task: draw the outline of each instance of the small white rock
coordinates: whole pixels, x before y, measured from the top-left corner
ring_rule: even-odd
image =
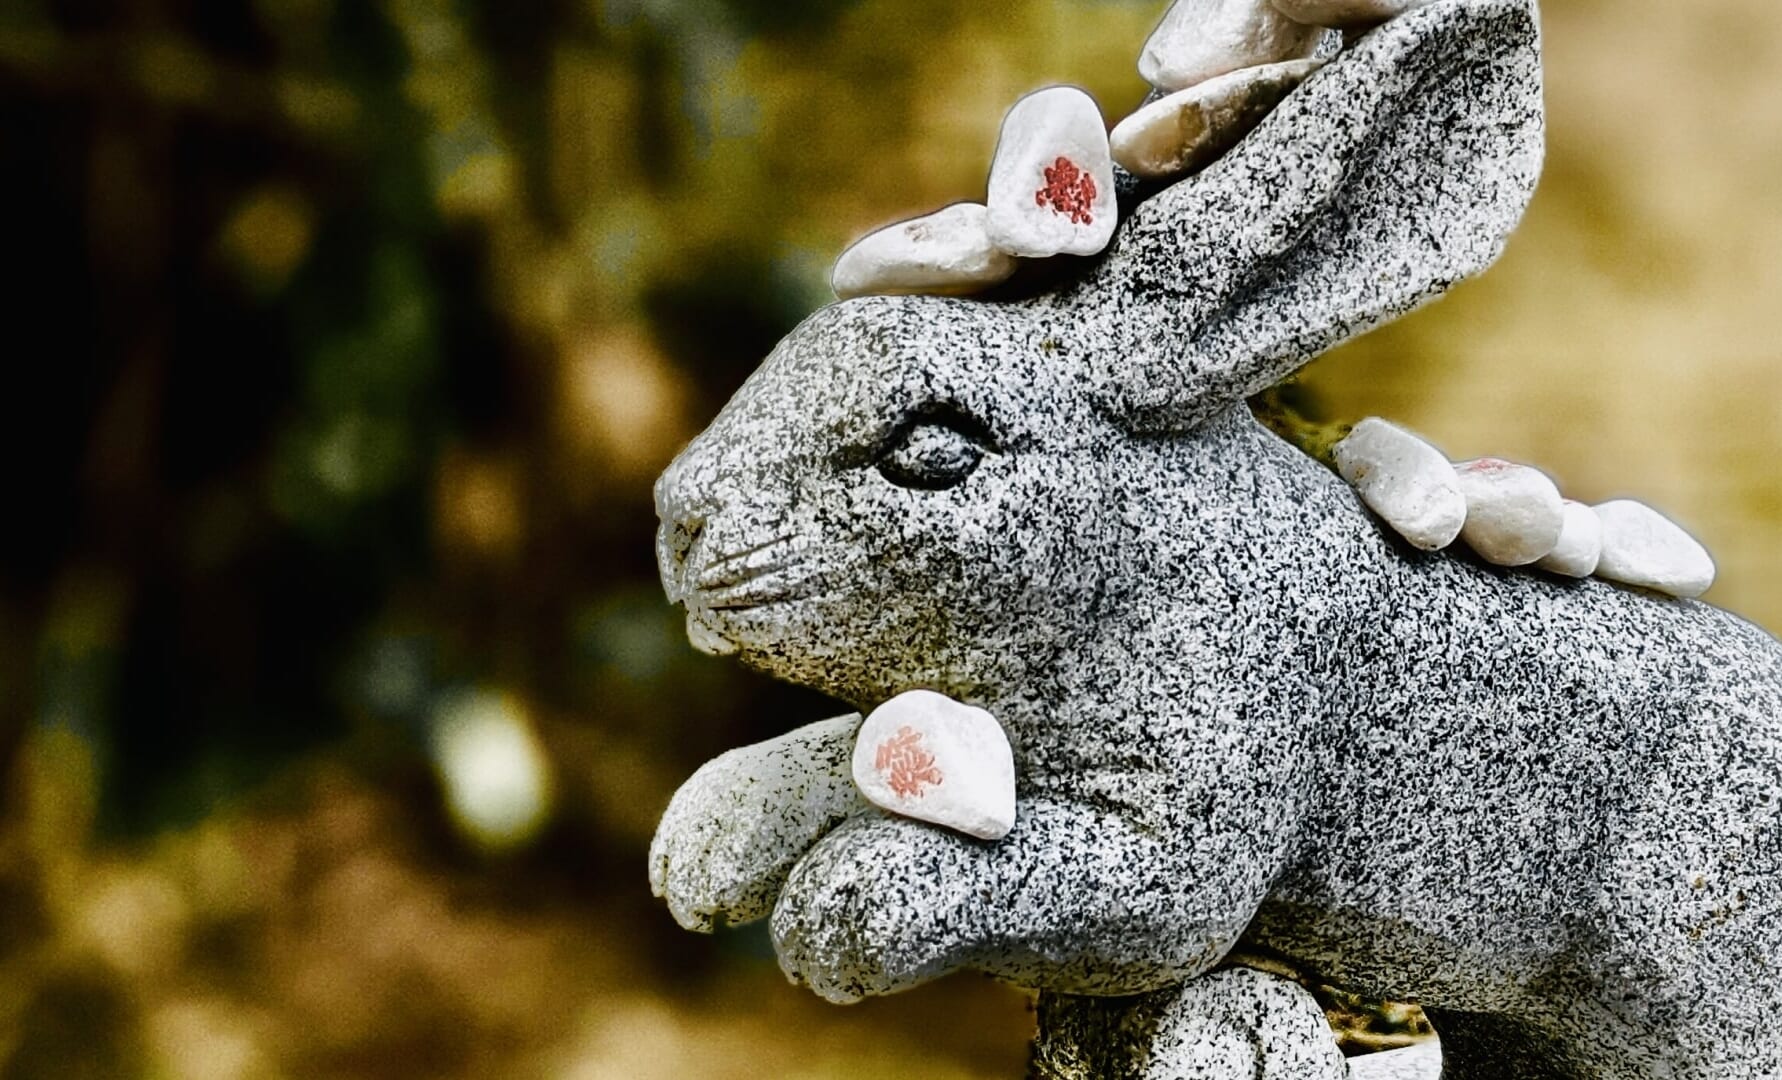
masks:
[[[1551,553],[1559,542],[1565,518],[1564,501],[1556,485],[1538,469],[1493,458],[1485,458],[1457,465],[1455,469],[1467,506],[1467,517],[1460,535],[1484,560],[1500,566],[1517,567],[1532,564]]]
[[[1601,520],[1589,506],[1567,499],[1564,504],[1564,521],[1559,540],[1553,551],[1537,562],[1539,568],[1561,575],[1580,578],[1589,576],[1596,572],[1602,550],[1603,528]]]
[[[1680,527],[1656,511],[1634,500],[1617,500],[1594,507],[1603,527],[1601,559],[1594,573],[1600,578],[1651,589],[1686,599],[1700,596],[1713,584],[1717,567],[1703,546]]]
[[[1311,57],[1319,46],[1323,30],[1290,19],[1267,0],[1175,0],[1144,45],[1138,65],[1141,76],[1155,88],[1173,92],[1243,68]]]
[[[1346,29],[1377,24],[1428,4],[1432,0],[1273,0],[1273,6],[1283,15],[1294,22],[1315,26]]]
[[[989,178],[987,229],[991,243],[1006,253],[1029,257],[1045,257],[1060,254],[1093,255],[1107,246],[1118,220],[1112,163],[1104,120],[1094,100],[1081,89],[1060,86],[1039,91],[1020,99],[1005,117]]]
[[[1459,534],[1465,522],[1467,506],[1452,465],[1436,448],[1402,428],[1376,417],[1364,420],[1333,450],[1339,472],[1357,491],[1364,502],[1412,545],[1431,552],[1449,546]]]
[[[1201,169],[1235,146],[1288,94],[1324,63],[1310,58],[1242,69],[1201,83],[1148,104],[1119,123],[1109,137],[1113,159],[1133,174],[1146,178],[1167,178]]]
[[[852,761],[853,778],[866,800],[891,812],[951,828],[988,841],[1003,838],[1013,827],[1016,810],[1014,767],[1011,749],[1003,729],[989,713],[928,690],[902,693],[874,710],[861,725]]]
[[[960,203],[921,217],[882,228],[860,239],[837,259],[831,278],[832,288],[840,299],[869,295],[921,293],[960,294],[978,291],[1005,281],[1015,272],[1019,262],[991,244],[987,230],[987,210],[982,204]]]

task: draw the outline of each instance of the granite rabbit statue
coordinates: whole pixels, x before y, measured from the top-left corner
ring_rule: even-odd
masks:
[[[1062,286],[1030,299],[862,298],[822,309],[794,331],[657,484],[661,574],[697,645],[866,708],[918,686],[988,708],[1007,729],[1018,764],[1019,820],[1002,842],[982,842],[866,807],[848,774],[857,715],[822,722],[714,760],[674,796],[651,851],[650,880],[681,922],[697,929],[770,917],[784,971],[835,1002],[900,991],[961,968],[1042,990],[1038,1076],[1343,1076],[1342,1064],[1303,993],[1219,965],[1235,947],[1266,949],[1363,993],[1425,1003],[1455,1079],[1782,1077],[1782,645],[1716,608],[1615,587],[1493,569],[1454,554],[1420,554],[1386,533],[1339,479],[1255,423],[1243,402],[1337,342],[1405,312],[1494,260],[1535,188],[1543,144],[1537,15],[1531,0],[1437,0],[1356,40],[1216,166],[1162,191],[1135,194],[1109,251]]]

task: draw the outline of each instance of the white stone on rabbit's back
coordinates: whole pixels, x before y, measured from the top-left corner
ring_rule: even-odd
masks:
[[[1113,235],[1118,217],[1112,163],[1104,120],[1094,100],[1078,87],[1060,86],[1037,91],[1017,101],[1005,117],[989,178],[987,228],[990,240],[1000,250],[1017,256],[1044,257],[1061,254],[1092,255],[1102,251]]]
[[[1601,520],[1592,508],[1576,501],[1566,500],[1564,504],[1564,521],[1559,540],[1553,550],[1536,564],[1539,568],[1561,575],[1580,578],[1590,576],[1596,571],[1602,551],[1603,526]]]
[[[1003,728],[986,710],[966,705],[932,691],[918,690],[900,694],[873,711],[861,725],[852,760],[853,779],[867,800],[891,812],[955,829],[981,839],[998,840],[1012,829],[1015,818],[1015,784],[1012,752]]]
[[[881,228],[860,239],[837,259],[831,278],[832,289],[840,299],[877,294],[960,294],[978,291],[1005,281],[1015,272],[1019,262],[991,244],[987,230],[987,210],[982,204],[959,203],[927,215]]]
[[[1423,6],[1432,0],[1272,0],[1274,6],[1282,15],[1295,22],[1322,27],[1351,28],[1366,26],[1382,22]]]
[[[1595,575],[1603,579],[1642,587],[1684,598],[1699,597],[1712,585],[1717,567],[1706,549],[1679,526],[1655,510],[1634,500],[1617,500],[1594,507],[1603,526],[1602,551]]]
[[[1246,68],[1206,81],[1148,104],[1117,124],[1109,138],[1113,159],[1135,175],[1146,178],[1166,178],[1202,169],[1241,141],[1290,92],[1324,63],[1310,59]]]
[[[1555,483],[1537,469],[1493,458],[1484,458],[1457,465],[1455,471],[1468,507],[1461,536],[1484,560],[1500,566],[1514,567],[1530,565],[1553,551],[1559,541],[1565,519],[1564,502]]]
[[[1340,474],[1355,488],[1365,504],[1417,548],[1433,551],[1447,547],[1459,534],[1466,520],[1467,506],[1452,465],[1437,449],[1415,435],[1378,417],[1364,419],[1333,451]]]
[[[1171,93],[1243,68],[1311,57],[1317,50],[1323,30],[1291,20],[1267,0],[1175,0],[1144,45],[1138,65],[1141,76],[1155,88]]]

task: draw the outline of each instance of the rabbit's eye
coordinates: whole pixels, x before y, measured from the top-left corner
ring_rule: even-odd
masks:
[[[876,461],[878,469],[887,480],[901,487],[926,490],[942,490],[955,487],[969,477],[982,461],[987,449],[981,437],[945,421],[929,419],[909,425],[894,436]]]

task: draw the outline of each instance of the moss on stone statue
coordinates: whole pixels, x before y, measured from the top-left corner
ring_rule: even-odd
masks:
[[[1263,425],[1316,460],[1335,471],[1334,446],[1349,434],[1353,424],[1330,420],[1315,393],[1303,384],[1290,381],[1270,388],[1250,398],[1248,403],[1254,415]]]

